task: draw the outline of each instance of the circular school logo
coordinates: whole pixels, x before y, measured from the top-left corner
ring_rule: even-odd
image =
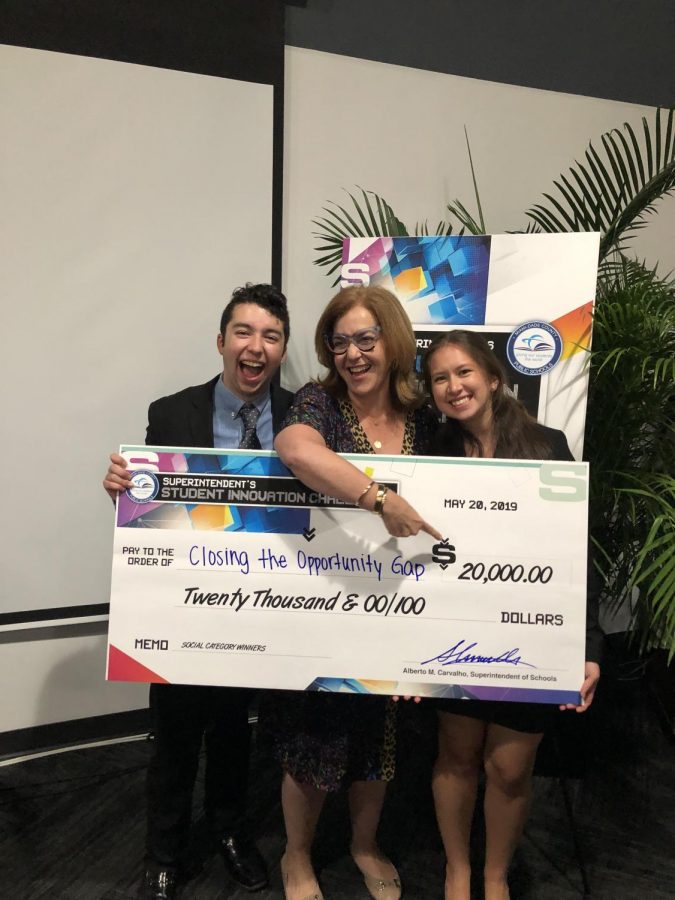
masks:
[[[156,497],[159,490],[159,482],[156,476],[151,472],[143,470],[138,470],[132,473],[131,479],[132,485],[127,491],[129,497],[138,503],[146,503],[150,502]]]
[[[558,362],[562,354],[563,344],[561,336],[553,326],[543,321],[535,321],[522,324],[510,335],[507,345],[507,357],[512,367],[523,374],[530,376],[540,376],[552,369]]]

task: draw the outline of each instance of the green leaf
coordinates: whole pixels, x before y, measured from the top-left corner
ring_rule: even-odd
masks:
[[[404,235],[408,233],[405,225],[395,214],[391,206],[378,195],[359,187],[360,197],[345,191],[353,207],[353,213],[344,206],[331,200],[321,211],[325,214],[311,221],[318,230],[311,233],[319,241],[314,251],[318,254],[313,263],[326,269],[329,276],[340,267],[342,260],[342,247],[344,239],[350,237],[377,237],[383,235]],[[376,217],[371,198],[373,198],[377,211]],[[337,284],[339,278],[332,283]]]
[[[361,189],[364,201],[369,218],[370,216],[371,230],[369,233],[373,236],[377,236],[378,232],[382,233],[381,229],[379,228],[376,220],[369,200],[366,192]]]
[[[603,186],[606,188],[607,196],[610,201],[609,208],[616,208],[616,205],[621,195],[621,191],[617,184],[592,144],[589,144],[586,154],[590,164],[593,165],[601,190]]]
[[[527,214],[540,225],[544,232],[557,232],[564,231],[562,224],[557,221],[554,215],[545,208],[539,205],[535,205]]]
[[[585,211],[585,204],[581,197],[576,191],[570,181],[563,175],[560,180],[562,184],[556,180],[554,184],[561,192],[574,212],[575,221],[581,225],[587,220],[581,211]],[[585,228],[573,229],[576,230],[586,230]]]
[[[642,119],[645,142],[645,147],[647,154],[647,180],[651,180],[654,175],[653,156],[651,135],[645,116]],[[660,126],[660,118],[657,117],[656,127]]]
[[[464,126],[465,137],[466,141],[472,179],[474,190],[474,195],[476,200],[480,223],[480,232],[473,232],[484,234],[486,233],[486,228],[477,183],[468,134],[466,126]]]
[[[561,228],[560,231],[570,230],[574,230],[576,223],[580,220],[572,220],[565,209],[555,198],[545,192],[544,197],[550,201],[559,212],[563,220],[568,223],[569,229]]]
[[[664,143],[664,162],[667,162],[672,156],[674,148],[674,144],[672,143],[673,137],[673,123],[674,119],[673,114],[673,110],[671,110],[668,118],[666,136]],[[659,127],[660,129],[660,115],[661,109],[658,110]]]
[[[607,222],[611,221],[610,204],[603,195],[600,179],[587,151],[585,155],[588,163],[588,168],[582,166],[580,169],[581,175],[586,179],[593,198],[593,202],[589,211],[593,217],[593,230],[605,230]]]
[[[643,228],[648,215],[654,212],[656,202],[675,188],[675,160],[673,156],[673,125],[674,109],[663,112],[667,117],[664,130],[661,110],[656,111],[653,124],[642,118],[643,143],[639,141],[635,131],[629,123],[625,123],[622,130],[614,129],[600,136],[600,150],[591,142],[585,152],[583,163],[577,160],[567,174],[554,182],[561,199],[548,194],[544,195],[548,205],[536,204],[526,214],[546,232],[573,228],[600,230],[602,234],[600,256],[601,262],[609,253],[625,246],[631,235]]]
[[[644,186],[647,180],[645,173],[645,168],[643,162],[639,144],[637,138],[633,129],[628,122],[623,124],[630,137],[634,152],[634,156],[638,169],[640,181],[640,187]]]
[[[347,222],[351,230],[344,236],[365,237],[368,233],[363,231],[351,215],[339,204],[335,204],[337,208],[341,212],[345,222]]]
[[[636,192],[640,189],[640,184],[635,163],[632,158],[631,150],[627,141],[623,134],[617,129],[613,129],[613,133],[617,135],[618,139],[622,146],[624,151],[622,157],[626,162],[630,175],[633,191]]]
[[[585,220],[590,224],[596,225],[597,219],[597,213],[595,196],[589,190],[585,181],[574,168],[570,173],[582,192],[585,202],[585,206],[583,211],[585,214]]]
[[[624,202],[626,197],[627,189],[628,174],[618,147],[611,133],[601,135],[601,139],[607,156],[613,171],[616,182],[619,187],[617,198],[617,202]]]
[[[359,204],[351,193],[347,192],[353,203],[359,217],[363,225],[364,230],[364,234],[373,234],[373,225],[368,222]],[[367,203],[367,197],[365,197],[365,192],[361,189],[364,196]]]

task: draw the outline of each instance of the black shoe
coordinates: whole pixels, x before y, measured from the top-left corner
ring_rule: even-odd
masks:
[[[177,874],[175,869],[163,869],[155,867],[146,869],[141,885],[137,894],[138,900],[174,900],[177,896]]]
[[[258,891],[267,886],[268,882],[267,868],[261,855],[253,843],[231,835],[217,839],[217,847],[223,859],[227,873],[238,885],[249,891]]]

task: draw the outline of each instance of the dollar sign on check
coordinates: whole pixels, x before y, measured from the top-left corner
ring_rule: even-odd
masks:
[[[441,569],[445,570],[449,564],[456,562],[455,548],[453,544],[452,546],[446,538],[443,541],[435,544],[432,549],[432,561],[440,565]]]

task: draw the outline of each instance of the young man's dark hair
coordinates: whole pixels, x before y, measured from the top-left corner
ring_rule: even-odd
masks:
[[[222,313],[220,325],[220,332],[223,336],[232,317],[234,308],[240,303],[254,303],[280,320],[283,326],[284,338],[284,346],[288,343],[290,332],[289,316],[287,308],[287,300],[284,294],[274,286],[270,284],[253,284],[249,282],[234,291],[230,300]]]

